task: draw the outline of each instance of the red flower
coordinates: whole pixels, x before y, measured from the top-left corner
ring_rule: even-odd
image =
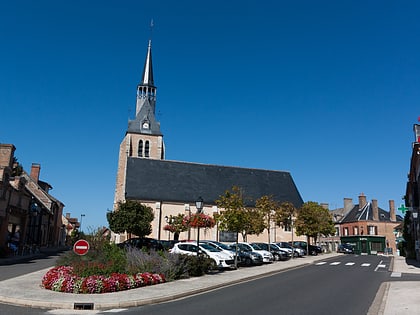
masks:
[[[163,230],[168,231],[172,233],[176,232],[177,230],[175,226],[170,224],[166,224],[163,228]]]
[[[211,228],[215,226],[215,221],[213,218],[208,215],[201,213],[191,214],[190,216],[186,216],[183,222],[184,225],[195,228],[199,227],[202,228]]]

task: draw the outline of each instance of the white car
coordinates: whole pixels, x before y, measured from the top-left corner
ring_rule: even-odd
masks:
[[[204,243],[200,243],[199,249],[201,253],[205,254],[214,261],[216,267],[221,268],[221,269],[226,268],[234,268],[234,256],[226,253],[216,248]],[[197,242],[181,242],[175,244],[173,248],[169,251],[172,253],[191,255],[197,255]]]
[[[254,244],[250,244],[245,242],[239,242],[238,245],[241,250],[256,252],[260,254],[263,258],[263,262],[266,263],[271,263],[274,261],[274,257],[271,252],[264,250],[260,248]]]

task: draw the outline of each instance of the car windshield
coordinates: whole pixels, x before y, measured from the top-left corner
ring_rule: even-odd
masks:
[[[252,244],[251,246],[255,249],[253,250],[262,250],[262,248],[256,244]]]
[[[286,243],[279,243],[280,248],[281,247],[288,248],[292,248],[292,246],[290,244]]]
[[[200,243],[200,247],[208,251],[215,252],[219,252],[222,251],[208,244],[204,243]]]
[[[218,246],[223,249],[227,250],[231,250],[231,248],[227,245],[222,243],[218,243]]]

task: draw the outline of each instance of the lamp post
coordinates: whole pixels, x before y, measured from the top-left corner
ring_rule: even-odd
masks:
[[[174,221],[173,217],[172,216],[171,214],[169,217],[167,216],[164,217],[167,224],[172,225],[172,224]],[[168,240],[170,240],[170,231],[168,231]]]
[[[196,205],[197,210],[197,214],[201,214],[202,213],[203,205],[203,200],[201,196],[200,196],[195,203]],[[200,223],[198,223],[197,228],[197,258],[199,255],[199,245],[200,227]]]
[[[82,220],[84,216],[85,218],[85,214],[81,214],[80,227],[79,228],[81,233],[82,229]]]

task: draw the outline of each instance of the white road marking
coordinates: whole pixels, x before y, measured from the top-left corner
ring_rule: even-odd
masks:
[[[391,277],[401,277],[402,276],[401,272],[392,272]]]
[[[360,265],[363,267],[368,267],[372,264],[368,263],[364,263]]]
[[[316,265],[323,265],[327,263],[325,262],[320,262],[316,263]]]
[[[352,262],[348,262],[350,263],[347,263],[344,265],[348,266],[352,266],[356,263]]]
[[[342,262],[334,262],[332,263],[329,264],[332,265],[335,266],[333,265],[338,265]]]

